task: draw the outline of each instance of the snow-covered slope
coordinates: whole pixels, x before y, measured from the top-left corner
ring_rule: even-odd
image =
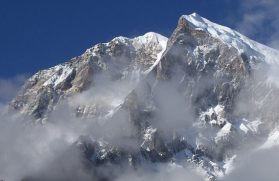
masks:
[[[207,32],[212,36],[221,40],[227,44],[228,46],[232,46],[237,49],[240,53],[244,52],[248,55],[247,56],[252,58],[255,56],[257,56],[268,63],[272,64],[279,65],[279,51],[259,43],[252,40],[243,35],[236,31],[229,28],[212,22],[200,16],[196,13],[194,13],[190,15],[184,15],[183,17],[197,30],[205,31]]]

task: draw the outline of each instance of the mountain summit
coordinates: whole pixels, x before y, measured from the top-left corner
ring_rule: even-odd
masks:
[[[279,52],[252,40],[234,30],[214,23],[195,13],[181,16],[177,26],[169,39],[159,34],[151,32],[135,38],[117,37],[107,43],[100,43],[87,50],[80,56],[74,58],[67,62],[45,70],[40,71],[27,80],[19,93],[10,104],[10,108],[24,116],[32,118],[32,123],[47,126],[61,120],[66,124],[70,124],[74,120],[76,126],[80,128],[71,144],[79,149],[86,161],[86,166],[93,170],[97,179],[113,180],[121,176],[120,166],[124,169],[147,169],[146,165],[150,165],[155,168],[158,163],[172,164],[178,167],[195,168],[206,180],[213,180],[226,176],[230,171],[239,151],[252,141],[254,146],[261,149],[278,144],[278,117],[277,105],[279,94],[278,84],[276,80]],[[64,110],[71,119],[61,116]],[[108,174],[110,169],[114,170],[113,174]],[[31,178],[36,181],[37,175]],[[260,139],[260,144],[255,142]]]

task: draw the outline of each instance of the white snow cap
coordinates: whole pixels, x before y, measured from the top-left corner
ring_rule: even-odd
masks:
[[[166,49],[167,45],[168,38],[165,37],[157,33],[151,32],[149,32],[144,35],[136,38],[134,39],[139,40],[139,42],[145,43],[145,44],[149,42],[158,43],[161,48],[161,50],[157,55],[156,60],[152,66],[147,70],[143,73],[146,74],[147,74],[159,63],[162,56]]]
[[[167,38],[160,34],[153,32],[147,32],[149,33],[145,33],[144,35],[134,38],[134,40],[137,40],[142,43],[145,44],[156,41],[160,43],[158,44],[162,44],[161,45],[166,43],[168,39],[169,38]]]
[[[192,13],[194,14],[186,15],[181,16],[186,19],[195,29],[205,31],[207,32],[215,38],[216,38],[222,41],[228,45],[233,47],[237,49],[240,53],[245,52],[248,57],[252,57],[255,56],[259,57],[266,62],[266,63],[279,65],[279,51],[254,41],[236,31],[229,28],[212,22],[202,17],[196,13]]]

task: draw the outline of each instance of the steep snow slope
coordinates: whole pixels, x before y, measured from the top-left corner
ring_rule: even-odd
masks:
[[[206,31],[212,36],[221,40],[227,44],[227,45],[232,46],[237,49],[240,53],[245,52],[249,58],[250,57],[259,56],[262,60],[270,64],[272,64],[279,65],[279,61],[278,59],[279,55],[279,51],[271,48],[259,43],[254,41],[239,33],[229,28],[212,22],[200,16],[196,13],[194,13],[190,15],[185,15],[183,16],[187,21],[191,23],[193,27],[197,30]]]

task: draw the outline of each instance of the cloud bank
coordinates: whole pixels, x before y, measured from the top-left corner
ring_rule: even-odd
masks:
[[[260,41],[270,46],[275,48],[279,48],[279,13],[278,15],[279,9],[279,1],[275,0],[243,0],[238,1],[239,5],[238,16],[233,15],[228,19],[235,19],[233,20],[240,23],[236,23],[236,29],[245,35],[250,37],[254,37]],[[240,20],[235,18],[240,16]]]

